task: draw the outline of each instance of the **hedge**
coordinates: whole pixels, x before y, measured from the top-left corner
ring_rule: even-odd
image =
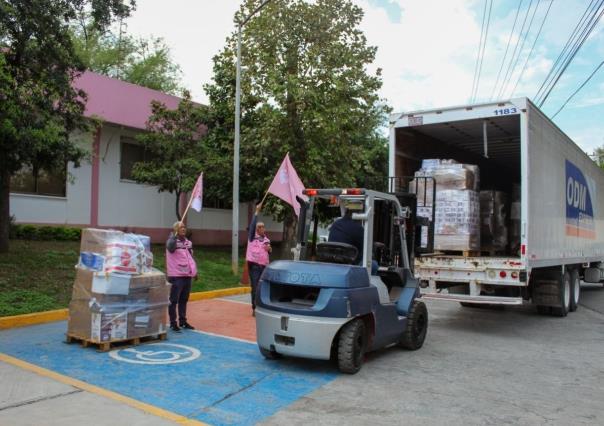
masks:
[[[37,240],[47,240],[70,241],[79,241],[81,237],[81,229],[77,228],[60,226],[41,226],[31,225],[11,224],[10,231],[10,239]]]

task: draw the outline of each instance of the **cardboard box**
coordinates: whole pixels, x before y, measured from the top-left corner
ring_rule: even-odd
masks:
[[[86,302],[70,302],[69,309],[68,334],[72,335],[95,342],[102,342],[127,339],[127,326],[128,314],[127,310],[118,306],[112,307],[108,306],[97,309],[94,305],[91,309]]]
[[[126,296],[136,294],[142,294],[146,290],[157,287],[165,289],[167,283],[165,275],[161,272],[157,270],[153,270],[152,272],[138,275],[131,275],[111,273],[101,273],[76,267],[76,274],[72,294],[72,300],[90,299],[94,295],[105,295]]]
[[[82,254],[79,265],[86,268],[99,270],[100,266],[104,272],[118,272],[128,274],[138,274],[151,271],[152,267],[153,256],[150,250],[150,237],[138,234],[124,233],[120,231],[91,228],[84,228],[82,232],[80,250]]]
[[[167,318],[167,308],[169,304],[170,285],[162,272],[155,270],[147,274],[129,275],[110,273],[101,273],[77,267],[69,310],[68,333],[93,342],[106,342],[162,333],[166,331]]]
[[[167,310],[165,306],[161,307],[158,307],[146,309],[130,313],[128,317],[128,332],[129,338],[146,336],[163,333],[167,330]]]
[[[488,190],[490,191],[480,191],[481,240],[481,248],[484,250],[491,250],[502,251],[507,248],[508,239],[507,218],[507,196],[504,192]]]
[[[436,190],[435,235],[434,247],[438,250],[453,250],[457,251],[480,250],[480,205],[479,196],[476,191],[468,190]]]

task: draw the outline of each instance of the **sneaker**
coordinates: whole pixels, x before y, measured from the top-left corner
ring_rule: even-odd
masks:
[[[173,330],[172,331],[180,333],[181,332],[181,328],[178,325],[174,324],[169,327]]]
[[[184,329],[193,330],[196,328],[194,327],[187,322],[185,322],[181,324],[180,327]]]

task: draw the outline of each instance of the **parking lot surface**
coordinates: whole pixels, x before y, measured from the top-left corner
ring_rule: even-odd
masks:
[[[263,359],[254,343],[255,325],[248,305],[249,295],[190,303],[189,317],[199,331],[170,334],[167,341],[102,353],[92,349],[63,343],[66,323],[58,322],[0,332],[0,352],[41,367],[103,388],[193,420],[214,424],[388,424],[604,424],[604,368],[600,359],[604,353],[604,290],[602,286],[584,285],[580,309],[564,318],[539,316],[530,305],[502,310],[467,308],[447,302],[428,302],[430,325],[424,348],[412,353],[395,347],[369,354],[362,370],[353,376],[339,374],[333,363],[291,359],[268,361]],[[1,378],[30,384],[27,397],[19,394],[25,390],[2,385],[4,393],[0,393],[0,424],[39,424],[45,413],[54,413],[51,424],[111,424],[112,418],[132,419],[131,424],[166,424],[170,422],[108,400],[101,401],[82,391],[0,363]],[[103,409],[113,414],[100,421],[98,415]]]

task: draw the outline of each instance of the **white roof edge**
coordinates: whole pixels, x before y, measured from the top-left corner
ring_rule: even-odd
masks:
[[[499,100],[481,103],[459,105],[446,107],[442,108],[435,108],[422,110],[406,111],[401,112],[397,113],[391,113],[389,118],[390,123],[396,122],[398,120],[402,117],[409,115],[420,115],[438,112],[442,112],[461,109],[472,108],[477,108],[504,103],[518,103],[518,102],[527,104],[531,101],[526,97],[518,97],[509,99]]]

